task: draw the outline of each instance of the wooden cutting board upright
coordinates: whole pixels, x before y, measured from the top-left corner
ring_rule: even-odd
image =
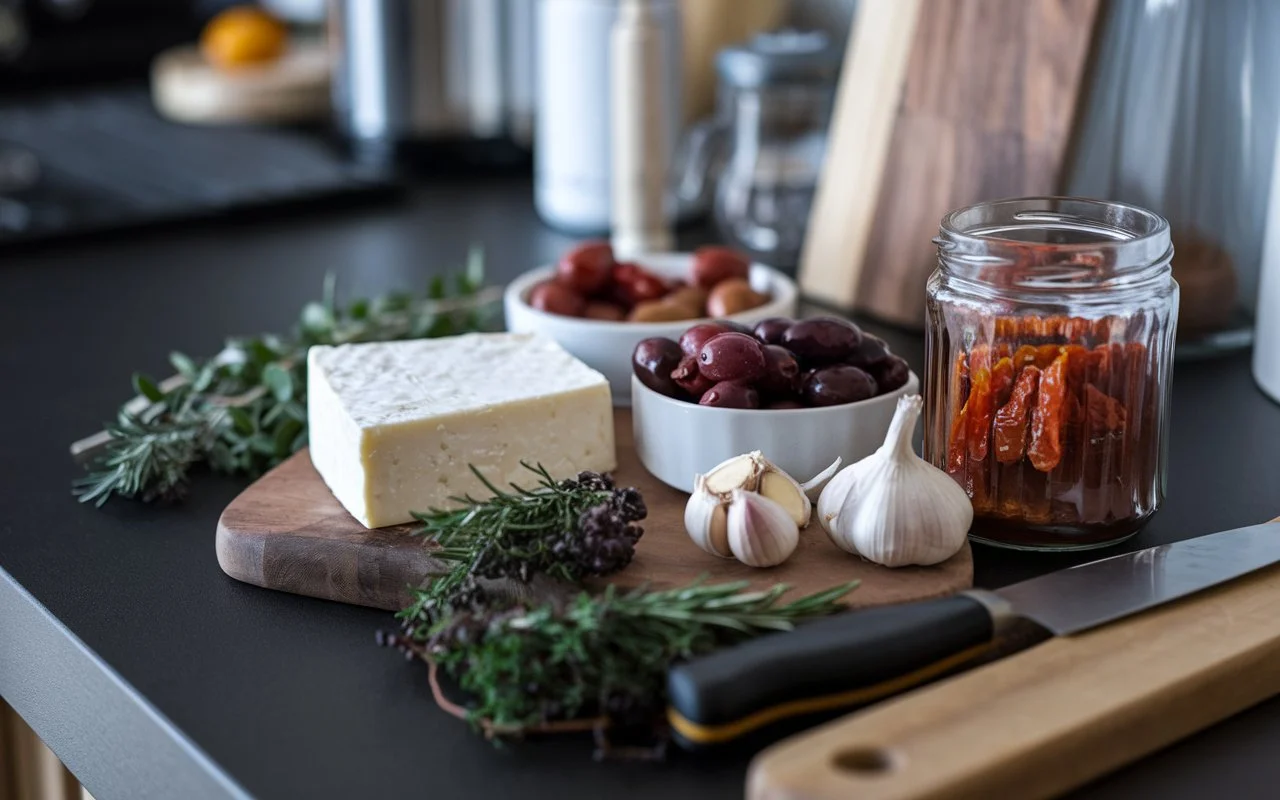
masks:
[[[830,130],[827,160],[818,188],[801,259],[800,283],[805,295],[846,309],[855,308],[892,323],[920,328],[924,318],[925,283],[936,265],[936,250],[931,241],[945,212],[977,202],[1015,196],[1054,194],[1058,190],[1088,61],[1100,0],[861,0],[846,57]]]
[[[420,538],[410,536],[411,525],[372,530],[364,528],[338,503],[311,464],[309,453],[303,450],[250,486],[226,508],[217,526],[216,547],[219,564],[229,576],[262,587],[348,603],[395,610],[409,604],[409,587],[420,585],[441,567]],[[792,593],[813,593],[855,579],[863,582],[847,599],[852,607],[869,607],[949,594],[972,586],[972,557],[969,546],[939,566],[887,569],[838,550],[816,523],[802,531],[799,548],[788,561],[772,569],[756,569],[702,552],[690,540],[684,530],[683,513],[687,495],[656,480],[639,463],[633,440],[630,410],[614,409],[619,468],[614,474],[617,484],[639,488],[650,511],[632,565],[609,581],[626,588],[646,584],[658,589],[684,585],[703,575],[715,582],[747,580],[760,590],[782,582],[792,586]]]

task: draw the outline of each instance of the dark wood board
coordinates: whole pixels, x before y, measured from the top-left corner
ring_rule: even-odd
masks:
[[[926,282],[936,266],[936,248],[932,241],[946,212],[978,202],[1016,196],[1054,194],[1059,188],[1086,76],[1100,0],[870,0],[860,5],[850,44],[869,49],[886,40],[896,43],[877,58],[858,59],[855,49],[848,54],[833,121],[828,165],[816,197],[799,275],[803,293],[841,307],[854,307],[886,321],[913,328],[923,327]]]
[[[233,578],[267,588],[365,606],[397,610],[407,604],[408,586],[419,585],[440,567],[419,538],[409,536],[410,525],[368,530],[351,517],[329,491],[303,450],[250,486],[226,508],[217,526],[216,547],[220,567]],[[949,594],[972,586],[972,558],[969,546],[941,565],[890,570],[838,550],[816,523],[803,531],[797,552],[781,566],[761,570],[702,552],[689,539],[683,528],[683,511],[687,495],[652,478],[638,462],[633,443],[630,410],[615,409],[615,424],[620,467],[614,475],[618,483],[640,489],[650,510],[633,563],[610,582],[627,587],[646,583],[657,588],[681,585],[705,574],[713,581],[749,580],[760,589],[782,582],[805,594],[859,578],[863,583],[848,597],[853,607],[869,607]]]

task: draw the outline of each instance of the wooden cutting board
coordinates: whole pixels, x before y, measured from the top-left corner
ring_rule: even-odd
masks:
[[[440,567],[419,538],[409,536],[410,525],[368,530],[351,517],[330,492],[303,450],[258,480],[231,503],[219,520],[216,537],[217,556],[222,569],[233,578],[262,587],[348,603],[396,610],[408,604],[408,587],[419,585]],[[619,468],[614,474],[617,484],[637,487],[645,498],[649,512],[633,563],[610,582],[629,587],[647,583],[657,589],[685,584],[704,574],[712,581],[750,580],[758,589],[784,582],[800,593],[816,592],[857,578],[863,582],[848,598],[854,608],[882,605],[949,594],[972,586],[972,557],[969,546],[941,565],[890,570],[838,550],[815,523],[803,532],[797,552],[781,566],[761,570],[705,553],[690,542],[682,522],[687,495],[658,481],[646,472],[636,457],[629,409],[614,409]]]
[[[857,308],[890,322],[920,328],[924,319],[925,285],[937,262],[932,240],[946,211],[982,201],[1015,196],[1054,194],[1058,189],[1084,81],[1099,1],[1090,0],[860,0],[840,81],[831,125],[829,153],[817,191],[801,259],[799,282],[805,294],[843,308]]]
[[[1280,567],[1271,568],[1130,618],[1077,635],[1051,639],[1024,652],[847,717],[774,746],[757,756],[748,775],[748,797],[772,800],[858,797],[867,800],[934,800],[966,798],[1044,798],[1056,796],[1174,742],[1280,692],[1280,629],[1275,616],[1280,600]]]

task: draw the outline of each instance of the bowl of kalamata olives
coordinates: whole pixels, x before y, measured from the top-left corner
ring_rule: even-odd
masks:
[[[691,491],[695,476],[734,456],[758,449],[798,480],[808,480],[840,457],[846,465],[871,454],[882,444],[899,396],[919,392],[919,381],[904,359],[892,353],[883,341],[846,320],[828,316],[802,320],[774,316],[749,327],[726,319],[692,325],[675,338],[651,337],[639,341],[631,354],[633,423],[637,452],[644,466],[661,481],[684,491]]]
[[[769,266],[750,263],[745,257],[725,247],[703,247],[692,253],[649,254],[632,261],[617,262],[608,242],[588,242],[571,249],[555,266],[532,270],[509,284],[504,299],[507,329],[516,332],[538,332],[552,337],[567,350],[608,378],[616,406],[630,403],[630,355],[639,340],[654,337],[676,338],[695,321],[721,318],[747,326],[766,318],[795,313],[797,290],[793,280]]]

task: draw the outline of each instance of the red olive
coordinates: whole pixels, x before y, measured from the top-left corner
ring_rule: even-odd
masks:
[[[769,397],[783,398],[794,396],[800,389],[800,366],[793,353],[783,347],[776,345],[765,345],[763,349],[766,362],[766,370],[757,383],[759,389]]]
[[[560,315],[577,317],[582,315],[585,308],[585,300],[580,294],[560,284],[550,281],[546,281],[535,286],[530,293],[528,302],[532,307],[545,312]]]
[[[906,361],[897,355],[889,355],[885,360],[870,366],[867,370],[875,380],[878,394],[884,394],[897,389],[906,384],[909,379],[909,367]]]
[[[878,337],[864,332],[861,341],[844,361],[844,363],[866,369],[873,365],[879,364],[890,358],[890,352],[886,343]]]
[[[818,365],[839,362],[850,356],[861,343],[862,331],[850,321],[833,317],[819,317],[798,321],[783,333],[781,344],[796,354],[799,359],[807,365]]]
[[[694,283],[703,288],[709,290],[722,281],[733,278],[747,279],[750,265],[747,259],[730,248],[717,246],[699,247],[694,253],[694,259],[691,272]]]
[[[642,302],[660,299],[670,293],[670,288],[664,280],[633,263],[622,263],[617,265],[613,271],[613,280],[614,284],[613,295],[614,299],[630,307]]]
[[[804,400],[811,406],[829,406],[857,402],[875,396],[877,392],[876,382],[868,373],[856,367],[845,365],[837,365],[812,371],[806,376],[803,387]]]
[[[672,372],[680,362],[682,354],[677,343],[669,339],[658,337],[652,337],[640,341],[634,349],[632,361],[633,372],[644,385],[653,390],[669,397],[683,397],[682,389],[671,379]]]
[[[585,296],[592,296],[602,294],[609,286],[615,262],[611,245],[607,242],[587,242],[577,246],[563,256],[557,266],[557,281],[567,287]]]
[[[682,350],[687,354],[696,356],[706,342],[712,337],[722,333],[731,332],[733,329],[723,323],[713,322],[695,325],[687,329],[680,337],[679,342]]]
[[[793,325],[795,321],[785,317],[772,317],[759,321],[751,332],[761,341],[766,344],[777,345],[782,343],[783,334]]]
[[[766,361],[762,346],[753,336],[734,332],[717,334],[707,340],[699,351],[698,362],[701,373],[713,381],[736,381],[742,383],[751,383],[762,377],[766,369]]]
[[[708,406],[730,408],[753,409],[759,408],[759,395],[755,389],[738,383],[725,381],[716,383],[701,396],[698,404]]]
[[[696,356],[684,355],[670,375],[671,380],[684,391],[695,397],[699,397],[715,383],[701,374]]]

